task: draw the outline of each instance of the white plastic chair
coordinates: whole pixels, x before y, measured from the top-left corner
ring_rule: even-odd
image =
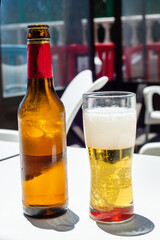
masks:
[[[139,151],[140,155],[141,154],[149,155],[160,156],[160,142],[154,142],[152,143],[148,143],[143,145]]]
[[[148,135],[150,131],[150,125],[159,124],[160,124],[160,111],[154,110],[153,107],[153,94],[157,93],[158,94],[160,95],[160,86],[148,86],[150,87],[145,87],[143,91],[145,106],[145,117],[146,133],[146,143],[148,140]]]
[[[64,92],[61,98],[62,101],[65,107],[66,113],[66,129],[67,133],[77,113],[81,106],[82,102],[82,95],[87,92],[97,90],[101,88],[107,83],[108,79],[107,77],[103,77],[99,79],[94,82],[92,80],[92,72],[89,70],[84,70],[76,76],[68,86]],[[5,141],[17,142],[19,141],[18,132],[19,131],[13,130],[0,129],[0,140]]]
[[[82,95],[87,92],[90,92],[101,89],[107,82],[108,81],[108,77],[105,76],[100,78],[94,82],[93,83],[92,76],[92,72],[89,70],[85,70],[81,72],[70,82],[70,83],[64,92],[61,98],[62,101],[65,107],[66,113],[66,132],[68,133],[70,127],[77,113],[81,106],[82,102]]]

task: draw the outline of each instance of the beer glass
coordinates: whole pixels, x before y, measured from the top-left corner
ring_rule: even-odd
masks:
[[[83,97],[83,120],[86,146],[88,150],[88,154],[90,162],[91,174],[90,212],[90,216],[94,221],[109,223],[117,223],[126,221],[133,218],[134,214],[133,209],[133,202],[132,187],[131,170],[133,153],[134,149],[136,129],[136,101],[135,94],[130,92],[120,92],[99,92],[84,94]]]

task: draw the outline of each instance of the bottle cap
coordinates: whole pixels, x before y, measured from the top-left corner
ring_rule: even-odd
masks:
[[[33,39],[35,40],[36,38],[37,40],[40,39],[44,39],[45,37],[45,41],[46,40],[50,38],[49,30],[49,26],[47,25],[41,24],[37,24],[39,25],[30,25],[26,28],[28,28],[28,35],[27,33],[28,39],[34,40]]]

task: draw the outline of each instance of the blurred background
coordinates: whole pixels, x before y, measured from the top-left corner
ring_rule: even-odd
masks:
[[[54,77],[54,84],[57,93],[60,97],[67,86],[78,73],[86,69],[92,70],[94,80],[104,75],[109,76],[109,81],[102,90],[122,90],[135,92],[137,95],[137,104],[138,108],[137,121],[137,138],[136,143],[137,151],[145,142],[145,128],[144,117],[145,109],[143,93],[143,89],[147,86],[160,84],[160,0],[86,0],[13,0],[1,0],[1,40],[0,77],[0,128],[17,129],[17,108],[26,91],[27,83],[27,46],[26,48],[27,25],[41,23],[49,25],[51,37],[51,49]],[[83,138],[78,137],[71,127],[68,137],[68,145],[77,144],[80,146],[84,146]],[[160,141],[159,136],[160,128],[159,124],[151,126],[149,141]],[[83,130],[81,110],[75,118],[74,124]],[[156,110],[160,110],[160,98],[159,94],[155,94],[153,100],[153,105]]]

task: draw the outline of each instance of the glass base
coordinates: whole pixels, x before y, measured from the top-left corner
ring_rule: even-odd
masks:
[[[123,223],[132,219],[133,219],[134,215],[133,210],[133,206],[129,207],[123,208],[115,208],[111,210],[105,212],[99,211],[91,207],[90,208],[90,215],[91,219],[97,222],[109,224]]]
[[[57,206],[27,206],[23,205],[23,210],[24,214],[30,217],[37,218],[51,218],[60,216],[67,212],[67,205],[59,206],[55,207]]]

